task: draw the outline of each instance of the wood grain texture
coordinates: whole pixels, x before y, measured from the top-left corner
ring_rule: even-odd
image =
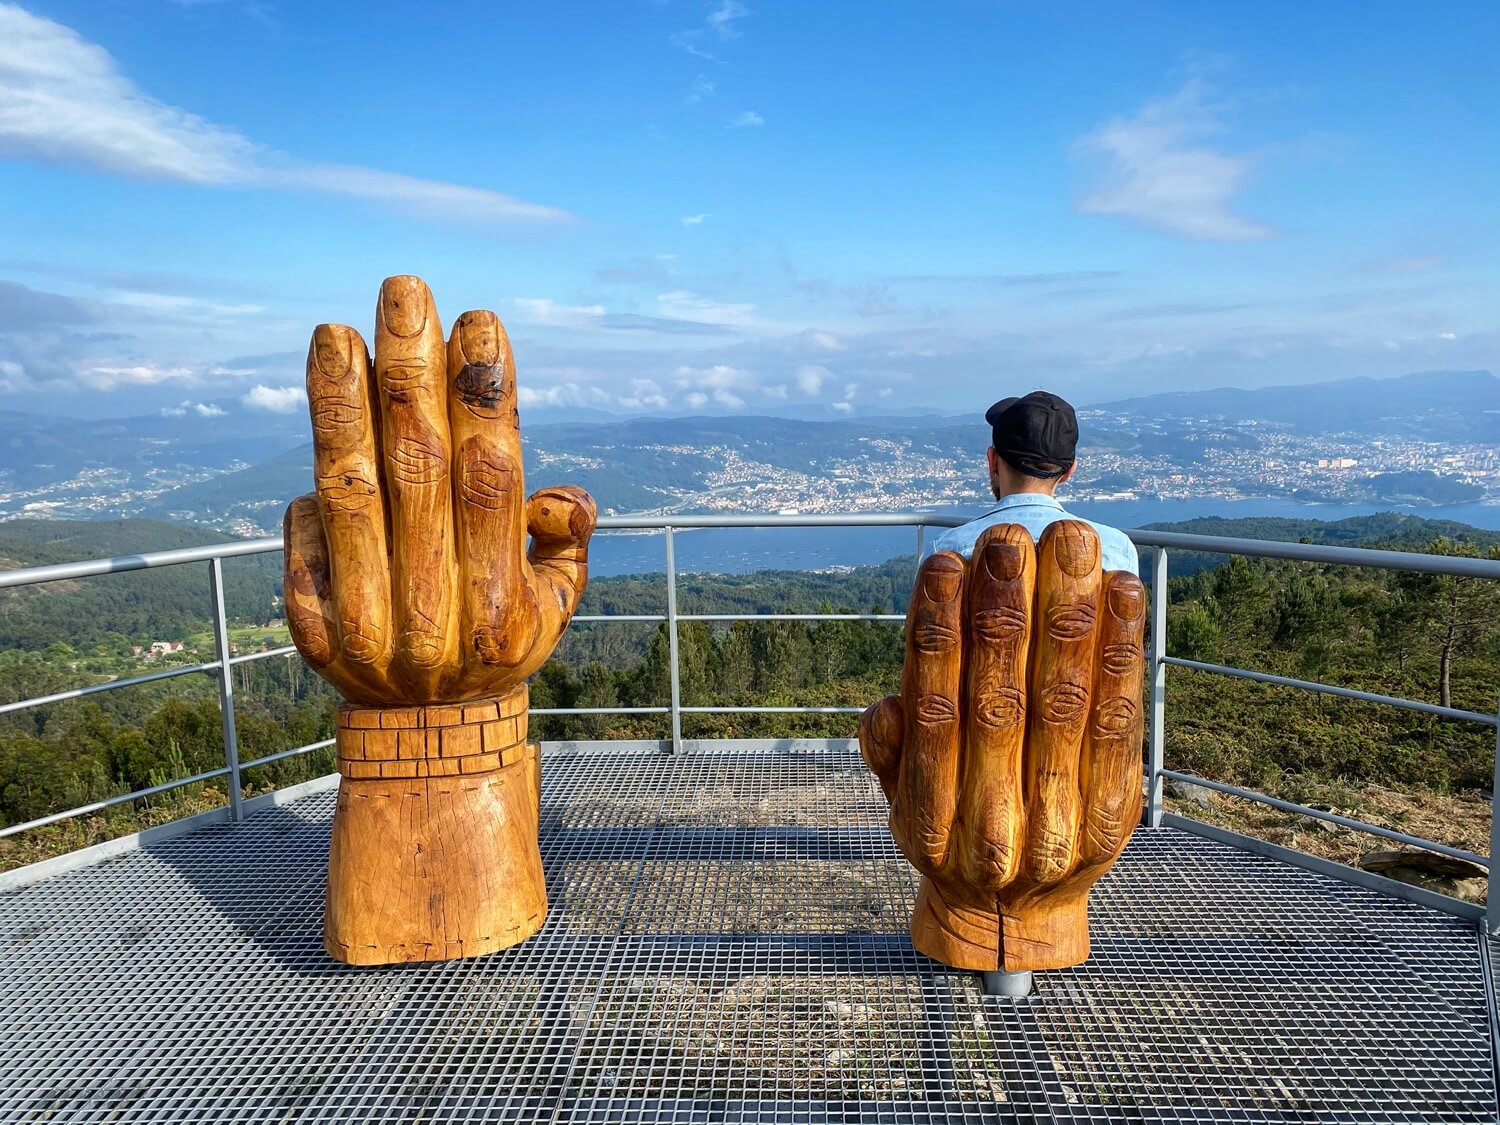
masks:
[[[535,933],[546,919],[547,901],[538,845],[539,747],[526,739],[526,690],[524,685],[502,699],[441,706],[340,709],[336,736],[341,783],[332,832],[324,937],[326,950],[339,961],[364,965],[437,960],[488,953],[514,945]]]
[[[859,743],[891,806],[891,832],[907,858],[924,876],[910,928],[917,949],[954,967],[982,970],[1041,970],[1075,965],[1088,957],[1087,892],[1121,853],[1139,816],[1143,716],[1140,705],[1146,599],[1139,579],[1127,572],[1100,573],[1097,533],[1080,521],[1058,521],[1033,546],[1030,534],[1017,525],[997,525],[979,538],[971,563],[949,553],[934,554],[920,569],[908,614],[908,643],[902,693],[877,702],[861,717]]]
[[[373,355],[358,332],[340,324],[315,328],[307,358],[307,386],[314,445],[314,492],[293,501],[284,519],[286,612],[294,642],[308,663],[344,695],[337,736],[342,783],[333,828],[325,936],[330,955],[358,964],[437,959],[492,951],[520,941],[540,926],[547,907],[536,841],[541,763],[536,744],[526,742],[525,680],[549,658],[587,587],[587,546],[597,517],[588,493],[565,485],[525,496],[514,362],[505,327],[492,311],[462,313],[446,340],[432,294],[419,277],[388,277],[377,300]]]
[[[499,695],[522,682],[545,662],[563,633],[587,584],[587,547],[597,518],[594,502],[583,490],[562,485],[525,496],[514,361],[505,327],[494,313],[478,309],[460,315],[446,341],[431,293],[418,277],[398,276],[385,281],[377,306],[374,357],[356,330],[342,325],[318,325],[313,334],[307,361],[307,387],[313,432],[315,492],[292,503],[285,520],[288,616],[293,638],[311,665],[353,703],[408,704]]]

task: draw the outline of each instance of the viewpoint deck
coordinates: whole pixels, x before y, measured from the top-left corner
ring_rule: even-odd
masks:
[[[614,748],[544,756],[543,843],[553,912],[540,937],[504,954],[427,966],[356,970],[326,958],[319,943],[332,789],[230,826],[204,828],[0,897],[0,1122],[397,1121],[687,1122],[1110,1121],[1495,1121],[1496,1109],[1486,956],[1472,924],[1170,829],[1142,830],[1095,892],[1093,959],[1077,970],[1038,975],[1039,995],[1024,1002],[982,997],[976,978],[915,955],[904,934],[916,879],[889,841],[882,797],[851,747],[799,752],[767,745],[677,756]]]

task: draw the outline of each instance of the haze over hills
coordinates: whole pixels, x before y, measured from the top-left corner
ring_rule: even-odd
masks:
[[[1500,378],[1480,371],[1430,373],[1379,381],[1362,379],[1246,391],[1232,388],[1147,396],[1081,409],[1081,469],[1069,493],[1075,500],[1263,498],[1366,504],[1457,504],[1500,495]],[[981,466],[988,433],[980,419],[939,415],[808,419],[747,415],[605,418],[546,423],[529,413],[522,423],[528,487],[573,482],[591,490],[605,511],[850,511],[956,507],[988,499]],[[0,516],[57,515],[92,517],[147,515],[248,533],[275,530],[286,501],[312,487],[306,413],[257,416],[253,423],[214,404],[190,404],[177,414],[88,423],[20,414],[7,415],[8,439],[0,449]]]
[[[1432,440],[1500,441],[1500,379],[1487,371],[1445,371],[1413,374],[1393,379],[1352,378],[1313,384],[1246,389],[1228,388],[1157,394],[1102,404],[1094,408],[1147,421],[1217,418],[1229,422],[1257,422],[1286,426],[1305,434],[1348,431],[1370,434],[1406,434]]]

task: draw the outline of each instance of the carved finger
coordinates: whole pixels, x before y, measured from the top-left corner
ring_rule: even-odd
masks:
[[[960,725],[958,712],[961,682],[963,609],[966,568],[963,558],[951,552],[939,552],[926,559],[918,573],[907,617],[906,655],[903,674],[902,709],[905,722],[903,748],[899,764],[897,803],[905,837],[903,848],[911,862],[926,874],[941,870],[947,858],[957,803]]]
[[[1081,521],[1066,520],[1054,523],[1045,530],[1037,550],[1037,594],[1031,658],[1031,692],[1025,768],[1027,829],[1022,872],[1029,883],[1050,884],[1061,880],[1076,865],[1078,832],[1081,820],[1080,757],[1094,679],[1095,632],[1100,583],[1100,548],[1097,532]]]
[[[969,579],[966,650],[966,716],[962,792],[959,815],[963,828],[960,845],[966,879],[978,888],[996,892],[1015,877],[1020,861],[1025,822],[1022,767],[1027,707],[1026,687],[1037,564],[1030,532],[1016,524],[1001,524],[986,530],[974,548]]]
[[[527,501],[527,526],[532,541],[526,558],[533,572],[542,621],[538,640],[550,652],[571,618],[587,586],[588,576],[588,546],[597,522],[597,510],[593,497],[577,486],[559,486],[538,490]]]
[[[328,541],[332,592],[342,651],[350,663],[381,668],[390,657],[390,582],[385,511],[381,488],[375,403],[369,354],[360,335],[348,326],[324,324],[314,330],[307,361],[307,389],[314,442],[314,473],[324,532]]]
[[[338,632],[330,591],[328,552],[316,495],[308,494],[296,498],[289,505],[284,517],[284,598],[288,628],[299,651],[308,664],[318,669],[325,669],[335,658]]]
[[[1146,597],[1141,581],[1125,570],[1105,574],[1096,644],[1097,656],[1092,708],[1085,741],[1082,787],[1084,817],[1079,862],[1085,866],[1108,863],[1122,850],[1138,818],[1141,799],[1141,753],[1144,716],[1139,702],[1144,662],[1143,649]]]
[[[471,311],[460,316],[453,326],[447,347],[448,407],[451,438],[456,454],[456,520],[460,590],[459,607],[466,662],[513,669],[532,649],[538,629],[538,605],[525,571],[524,488],[512,352],[505,329],[493,311]]]
[[[901,752],[904,724],[900,699],[895,696],[888,696],[867,708],[861,715],[858,727],[858,741],[863,759],[876,776],[889,805],[894,802]]]
[[[412,700],[433,699],[443,670],[456,663],[458,632],[455,591],[457,575],[454,546],[450,470],[451,451],[445,383],[446,349],[438,316],[428,287],[416,277],[396,276],[384,281],[377,307],[375,367],[380,403],[385,482],[389,493],[393,613],[397,634],[392,666]]]

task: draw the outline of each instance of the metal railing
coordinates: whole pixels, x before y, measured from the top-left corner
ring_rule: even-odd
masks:
[[[1496,731],[1496,771],[1492,793],[1490,855],[1500,854],[1500,820],[1494,816],[1494,793],[1500,790],[1500,713],[1477,712],[1246,669],[1174,657],[1167,652],[1169,550],[1182,550],[1500,580],[1500,561],[1473,558],[1141,530],[1127,532],[1137,547],[1152,549],[1148,732],[1144,825],[1184,827],[1299,863],[1314,857],[1165,813],[1163,782],[1176,780],[1491,868],[1489,857],[1324,810],[1165,767],[1165,693],[1167,668],[1177,667],[1406,709],[1449,720],[1482,724]],[[207,780],[228,778],[228,816],[242,819],[242,774],[247,770],[334,745],[330,738],[243,762],[239,761],[231,670],[235,665],[297,652],[292,645],[232,657],[224,606],[223,559],[282,551],[282,539],[278,537],[0,572],[0,589],[176,565],[209,565],[216,659],[0,705],[1,714],[190,674],[212,674],[217,680],[224,748],[224,766],[0,829],[2,838]],[[957,527],[965,517],[917,514],[605,516],[599,520],[599,530],[660,532],[663,536],[666,603],[664,614],[600,614],[575,616],[575,624],[645,622],[667,626],[671,693],[667,705],[636,707],[534,708],[536,715],[667,715],[670,721],[669,751],[681,750],[683,714],[858,714],[860,707],[691,706],[681,703],[678,626],[683,622],[782,621],[851,621],[904,622],[904,615],[867,613],[687,614],[679,612],[675,531],[711,528],[816,527],[913,527],[920,558],[926,527]],[[1450,898],[1417,889],[1399,891],[1406,897],[1471,917],[1476,914]],[[1490,933],[1500,933],[1500,894],[1491,891],[1484,914]],[[1389,881],[1357,871],[1358,880],[1394,891]]]

